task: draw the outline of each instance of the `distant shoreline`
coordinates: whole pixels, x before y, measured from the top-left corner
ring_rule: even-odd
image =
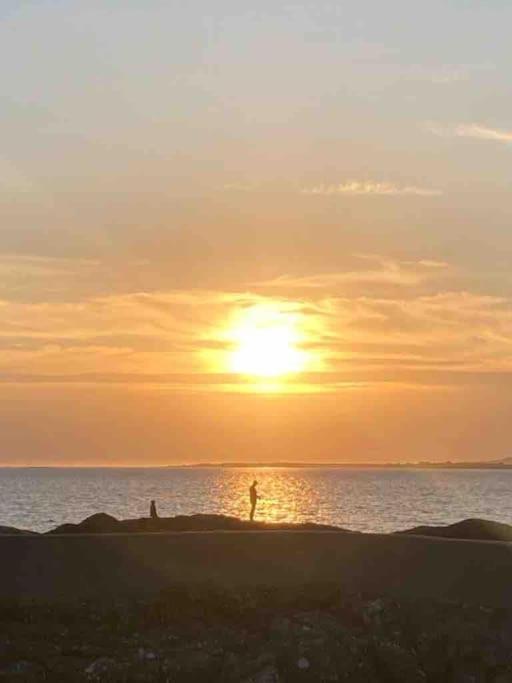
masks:
[[[449,469],[458,470],[512,470],[512,458],[505,461],[447,462],[416,462],[397,463],[389,462],[383,463],[361,462],[332,463],[288,462],[284,461],[270,462],[214,462],[153,465],[17,465],[0,464],[0,469],[52,470],[57,469],[173,469],[324,469],[378,469],[427,470],[434,469],[445,470]]]
[[[486,461],[482,462],[446,462],[392,463],[369,463],[365,462],[359,463],[315,463],[293,462],[279,462],[263,463],[253,462],[245,463],[241,462],[227,463],[202,463],[183,465],[167,465],[167,468],[174,468],[178,467],[191,468],[280,468],[325,469],[512,469],[512,463],[492,461]]]

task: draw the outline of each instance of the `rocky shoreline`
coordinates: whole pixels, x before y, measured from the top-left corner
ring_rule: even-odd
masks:
[[[231,516],[212,514],[181,515],[167,518],[144,518],[121,520],[100,511],[78,523],[65,523],[41,534],[35,531],[0,525],[0,536],[19,535],[43,536],[48,535],[160,533],[166,532],[245,531],[334,531],[338,533],[360,533],[332,525],[312,523],[295,524],[291,523],[274,523],[243,520]],[[420,526],[395,532],[395,534],[410,535],[467,540],[486,540],[512,542],[512,526],[503,523],[474,518],[444,526]]]
[[[512,540],[512,527],[484,520],[468,520],[445,527],[421,527],[394,534],[363,534],[326,526],[252,523],[225,516],[201,515],[152,520],[119,520],[100,513],[76,525],[63,525],[42,535],[22,530],[0,530],[0,682],[79,681],[131,682],[286,683],[345,681],[357,683],[512,683],[512,555],[508,541]]]
[[[431,600],[397,600],[374,595],[350,594],[333,585],[307,585],[287,591],[264,588],[248,590],[222,590],[207,584],[193,588],[177,584],[152,601],[123,602],[106,606],[96,603],[84,603],[71,609],[52,605],[22,606],[1,604],[0,681],[36,682],[41,681],[105,681],[121,683],[138,681],[235,683],[287,683],[341,681],[356,683],[506,683],[512,681],[512,611]]]
[[[120,520],[106,513],[98,512],[78,523],[64,523],[44,533],[40,533],[30,530],[4,526],[0,526],[0,535],[34,535],[43,536],[47,535],[74,534],[159,533],[168,532],[206,531],[289,530],[322,530],[345,531],[339,527],[312,523],[295,524],[289,523],[272,523],[243,520],[232,516],[212,514],[179,515],[174,517],[142,518]]]

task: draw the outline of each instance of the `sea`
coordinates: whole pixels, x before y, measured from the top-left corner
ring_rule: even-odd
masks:
[[[95,513],[102,511],[119,518],[148,517],[150,501],[155,499],[159,516],[189,515],[196,513],[215,513],[247,518],[249,510],[248,487],[256,478],[260,497],[255,519],[272,522],[305,522],[326,523],[364,532],[390,532],[424,524],[447,524],[471,517],[478,517],[512,524],[512,470],[479,470],[374,468],[283,468],[169,467],[165,468],[0,468],[0,526],[11,526],[43,532],[65,522],[78,522]]]

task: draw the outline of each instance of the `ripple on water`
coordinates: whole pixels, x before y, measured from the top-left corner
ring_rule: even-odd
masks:
[[[44,531],[64,522],[77,522],[100,510],[120,518],[147,517],[150,499],[155,499],[161,516],[199,513],[219,513],[244,517],[248,515],[248,488],[254,479],[258,479],[261,498],[257,510],[257,519],[279,522],[318,522],[338,525],[361,531],[387,532],[422,524],[446,524],[470,517],[482,517],[512,524],[512,470],[405,470],[274,468],[107,468],[68,469],[64,468],[26,469],[0,468],[0,524]]]

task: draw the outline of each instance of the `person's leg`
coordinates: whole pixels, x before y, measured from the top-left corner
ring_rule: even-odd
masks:
[[[253,521],[256,505],[256,503],[252,503],[251,505],[250,520],[251,521]]]

